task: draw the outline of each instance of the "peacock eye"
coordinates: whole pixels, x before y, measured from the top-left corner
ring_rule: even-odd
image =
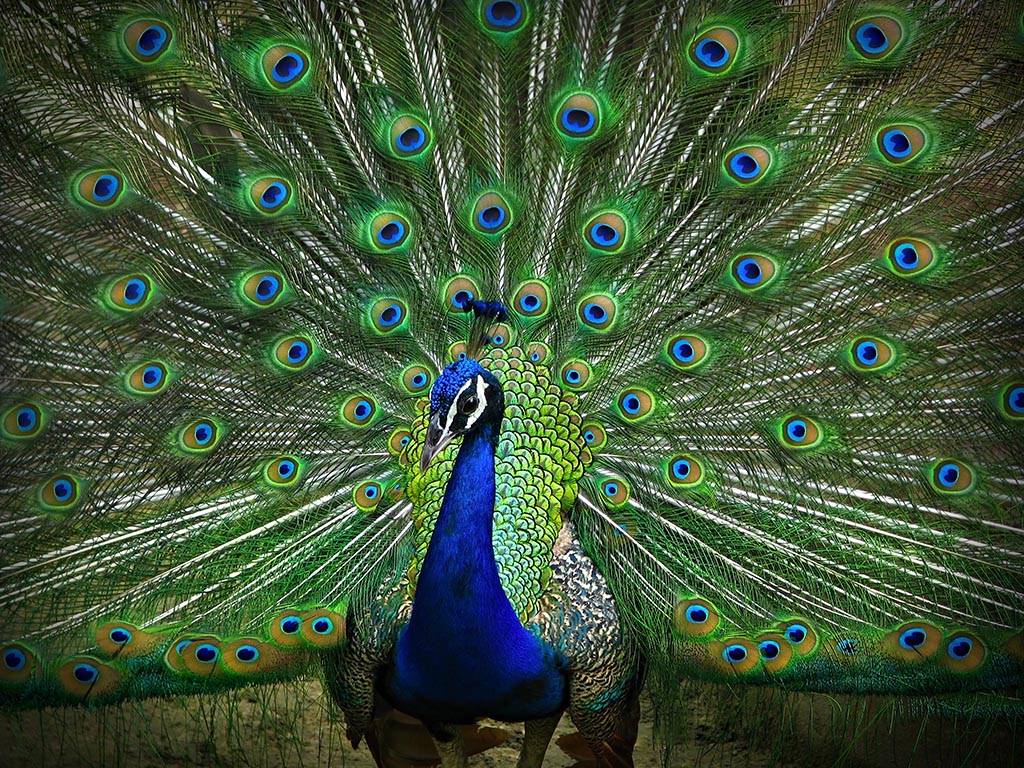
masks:
[[[479,403],[479,398],[475,395],[471,395],[462,400],[460,408],[461,412],[465,414],[469,414],[475,411]]]

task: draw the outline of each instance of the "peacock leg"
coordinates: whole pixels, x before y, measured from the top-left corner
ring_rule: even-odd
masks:
[[[523,744],[517,764],[517,768],[541,768],[551,738],[561,718],[561,712],[548,718],[525,721],[525,734]]]
[[[435,746],[441,758],[441,768],[468,768],[468,758],[461,729],[454,727],[450,729],[442,729],[443,733],[438,733],[439,729],[428,726],[431,731]]]

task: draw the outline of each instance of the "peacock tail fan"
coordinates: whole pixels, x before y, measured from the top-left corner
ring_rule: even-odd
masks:
[[[432,389],[452,361],[474,359],[501,384],[505,408],[495,452],[494,560],[507,600],[525,626],[565,609],[556,562],[570,535],[613,596],[615,616],[645,687],[640,747],[674,766],[685,734],[728,745],[744,720],[768,743],[812,720],[841,747],[818,763],[856,759],[848,744],[893,739],[884,725],[899,714],[965,725],[963,764],[981,764],[987,740],[1019,748],[1024,639],[1024,13],[1015,2],[641,1],[139,2],[27,0],[4,10],[0,52],[0,709],[60,708],[56,732],[77,733],[82,716],[153,724],[152,698],[175,698],[191,716],[236,734],[235,723],[277,712],[280,737],[320,740],[317,753],[270,752],[284,761],[336,762],[340,742],[362,738],[302,687],[319,674],[338,700],[357,635],[389,652],[408,617],[460,445],[456,439],[425,469]],[[397,713],[379,721],[373,758],[392,768],[438,760],[427,736]],[[832,725],[821,726],[800,692],[835,702]],[[465,739],[484,750],[508,734],[470,726]],[[568,732],[558,743],[579,761],[595,757]],[[465,309],[489,301],[505,309],[474,323]],[[808,753],[770,747],[774,762],[799,764]],[[933,741],[923,730],[907,747],[924,755]],[[387,763],[388,733],[406,752]],[[134,750],[98,758],[135,761]],[[723,727],[699,719],[718,709]]]

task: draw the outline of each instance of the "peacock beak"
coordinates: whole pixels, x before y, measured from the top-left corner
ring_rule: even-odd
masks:
[[[440,423],[440,413],[431,418],[420,461],[420,472],[425,472],[433,458],[449,444],[455,435]]]

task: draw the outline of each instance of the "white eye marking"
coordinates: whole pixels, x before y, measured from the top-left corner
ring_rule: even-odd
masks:
[[[443,427],[446,433],[451,429],[454,419],[458,411],[458,404],[461,396],[469,387],[473,383],[473,378],[465,382],[460,388],[453,399],[448,411]]]
[[[486,407],[486,398],[485,394],[486,384],[482,376],[476,376],[477,388],[477,406],[474,412],[467,417],[466,425],[466,429],[469,430],[482,414]]]

